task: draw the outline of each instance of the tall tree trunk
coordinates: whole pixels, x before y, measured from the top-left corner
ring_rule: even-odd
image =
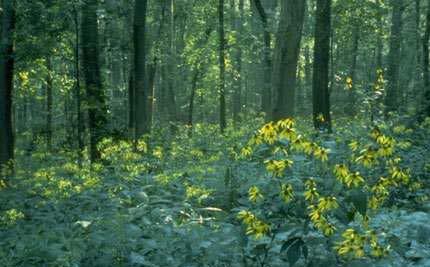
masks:
[[[167,73],[167,87],[165,92],[166,102],[167,104],[168,120],[171,132],[175,132],[177,128],[178,116],[177,112],[175,91],[176,79],[177,72],[176,61],[176,37],[175,14],[175,4],[174,0],[169,0],[168,3],[169,26],[168,41],[169,48],[168,49],[168,60],[166,69]]]
[[[51,60],[48,55],[46,59],[47,74],[46,79],[46,135],[48,150],[50,151],[52,148],[52,112],[53,101],[52,80],[52,65]]]
[[[376,14],[377,12],[377,26],[379,30],[378,29],[377,36],[377,43],[376,48],[377,52],[376,57],[376,66],[377,70],[382,70],[383,68],[383,64],[382,59],[383,55],[383,35],[382,31],[383,25],[383,17],[381,5],[382,5],[381,0],[378,0]]]
[[[219,32],[219,76],[220,74],[219,81],[219,100],[220,116],[219,120],[221,133],[223,133],[227,125],[226,116],[226,108],[225,85],[225,48],[226,44],[224,28],[224,0],[219,0],[218,6]]]
[[[145,84],[146,64],[146,22],[147,4],[147,0],[136,0],[134,14],[134,73],[133,77],[134,81],[134,108],[135,112],[134,116],[135,122],[135,140],[150,132],[151,126],[147,124],[147,109],[149,90]]]
[[[423,71],[424,93],[424,101],[422,110],[421,119],[430,116],[430,68],[429,63],[430,65],[429,55],[430,27],[430,0],[427,0],[428,4],[426,18],[426,26],[425,35],[424,33],[422,48],[423,46],[423,67],[422,65]]]
[[[83,56],[82,60],[85,79],[86,91],[88,106],[89,127],[90,137],[90,148],[91,152],[90,157],[93,162],[100,158],[100,154],[97,148],[97,145],[106,133],[107,116],[107,109],[105,95],[102,86],[99,63],[98,30],[97,10],[98,6],[98,0],[87,0],[83,2],[82,11],[82,19],[81,23],[82,35],[82,46]]]
[[[76,111],[77,120],[76,125],[76,136],[78,143],[78,161],[80,165],[82,161],[82,152],[84,149],[84,145],[83,136],[84,126],[82,117],[81,106],[81,89],[80,66],[80,39],[79,34],[80,36],[79,23],[79,14],[77,9],[74,5],[74,9],[75,43],[74,51],[75,69],[75,89]]]
[[[235,12],[235,2],[236,1],[232,0],[232,27],[237,33],[237,44],[235,53],[236,71],[233,76],[234,89],[233,102],[233,119],[235,126],[240,120],[240,115],[242,107],[241,101],[242,87],[242,47],[239,47],[242,45],[242,41],[244,18],[244,0],[239,0],[238,6],[239,12],[239,16],[237,17],[234,16]]]
[[[2,18],[0,56],[0,172],[2,167],[14,158],[14,140],[12,120],[12,101],[13,83],[14,61],[14,55],[13,36],[15,28],[15,1],[11,0],[2,0]]]
[[[314,60],[313,73],[313,115],[314,125],[317,130],[331,132],[330,96],[328,91],[329,69],[330,36],[331,30],[331,0],[317,0],[315,32]]]
[[[197,83],[200,75],[200,71],[197,66],[193,76],[191,86],[191,92],[189,100],[188,116],[187,120],[188,132],[188,137],[191,137],[193,132],[193,116],[194,108],[195,96],[197,87]]]
[[[304,0],[288,0],[282,2],[281,9],[281,18],[277,36],[275,52],[275,58],[273,72],[273,87],[277,94],[275,107],[273,113],[273,120],[279,120],[288,117],[294,117],[296,82],[297,74],[298,58],[300,51],[300,46],[306,5]]]
[[[387,94],[385,98],[386,113],[398,110],[401,96],[399,85],[399,78],[401,51],[401,46],[402,18],[402,14],[404,9],[402,0],[393,0],[392,3],[393,7],[392,18],[391,32],[390,41],[390,48],[388,57],[387,84]]]
[[[347,104],[346,113],[352,116],[356,115],[355,114],[356,96],[356,75],[357,61],[359,45],[359,26],[355,25],[353,30],[352,47],[350,55],[351,55],[351,63],[349,73],[349,77],[351,80],[351,84],[350,82],[348,90],[349,88],[348,94],[349,100]]]
[[[269,28],[268,17],[262,4],[260,0],[254,0],[254,3],[259,14],[262,24],[263,28],[264,56],[264,86],[261,93],[262,97],[261,107],[262,111],[266,114],[266,118],[269,119],[272,113],[272,89],[271,80],[272,70],[271,47],[271,36]]]

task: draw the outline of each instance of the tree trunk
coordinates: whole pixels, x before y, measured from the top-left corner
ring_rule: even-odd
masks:
[[[277,36],[275,52],[275,58],[273,72],[273,87],[277,94],[275,108],[273,112],[273,120],[278,120],[294,116],[296,84],[298,60],[305,12],[305,1],[299,0],[288,0],[282,2],[281,9],[281,18]]]
[[[134,116],[135,122],[135,140],[150,132],[151,126],[147,124],[147,109],[149,90],[145,84],[146,64],[146,22],[147,4],[147,0],[136,0],[134,14],[134,73],[133,77],[134,81],[134,108],[135,112]]]
[[[170,30],[168,35],[169,51],[169,60],[167,68],[168,72],[167,82],[168,82],[167,92],[166,93],[168,106],[167,106],[169,121],[170,128],[173,133],[176,131],[177,127],[178,117],[176,105],[176,101],[175,90],[177,69],[176,64],[176,44],[175,46],[176,38],[175,13],[175,4],[174,0],[170,0],[168,12],[169,13],[170,25],[169,23]]]
[[[74,9],[75,43],[74,51],[75,69],[75,87],[76,109],[77,120],[76,125],[76,136],[78,144],[78,160],[80,165],[82,161],[82,152],[84,149],[84,145],[83,136],[84,126],[82,117],[81,106],[81,92],[80,69],[80,39],[79,34],[80,36],[79,25],[79,15],[78,11],[74,5]]]
[[[239,17],[232,16],[232,28],[234,28],[237,33],[237,44],[235,53],[236,71],[233,75],[234,90],[233,101],[233,121],[236,126],[240,121],[241,106],[242,106],[241,102],[242,86],[242,47],[241,47],[243,40],[242,41],[244,18],[244,0],[239,0],[238,6],[239,8]],[[235,14],[235,2],[236,1],[232,0],[232,14]]]
[[[317,0],[315,32],[314,60],[313,73],[313,115],[314,125],[317,130],[331,132],[330,96],[328,91],[329,69],[330,36],[331,30],[331,0]]]
[[[191,87],[191,92],[189,100],[188,116],[187,120],[188,132],[188,137],[192,137],[193,127],[193,115],[194,109],[195,95],[197,87],[197,83],[200,75],[200,70],[197,68],[195,71],[194,75],[193,75]]]
[[[51,60],[48,56],[46,59],[47,74],[46,79],[46,137],[48,150],[51,151],[52,147],[52,107],[53,103],[52,80],[52,67]]]
[[[254,0],[254,3],[259,14],[262,24],[263,28],[264,48],[264,86],[261,93],[262,97],[261,107],[262,111],[266,114],[267,119],[271,117],[272,99],[272,93],[271,76],[272,70],[271,47],[271,35],[269,30],[268,17],[260,0]]]
[[[226,108],[225,85],[225,49],[226,43],[224,29],[224,0],[219,0],[218,6],[219,32],[219,69],[220,73],[219,82],[219,97],[220,119],[220,129],[223,134],[227,125],[226,118]]]
[[[349,99],[346,110],[346,113],[350,115],[350,116],[354,116],[355,114],[356,96],[356,75],[357,61],[359,45],[359,26],[355,24],[353,32],[351,55],[351,63],[349,73],[349,78],[351,79],[351,83],[349,86],[348,90]]]
[[[421,119],[430,116],[430,73],[429,62],[430,64],[429,56],[430,26],[430,0],[428,0],[428,4],[426,18],[426,26],[425,33],[423,39],[423,67],[422,65],[423,71],[424,93],[424,101],[422,110]]]
[[[393,7],[392,20],[390,42],[390,48],[388,57],[387,84],[387,94],[385,98],[386,113],[398,110],[401,96],[400,92],[399,83],[400,60],[401,56],[401,39],[402,26],[403,0],[392,0]]]
[[[14,56],[13,35],[15,28],[15,1],[11,0],[2,0],[2,16],[1,20],[2,22],[1,33],[0,76],[0,153],[0,172],[4,165],[9,163],[14,157],[14,140],[12,120],[12,102],[13,82],[14,60]]]
[[[100,154],[97,148],[97,144],[101,141],[106,132],[107,114],[107,109],[105,95],[102,86],[99,63],[98,30],[97,12],[98,4],[98,0],[86,0],[82,7],[82,19],[81,23],[82,35],[82,46],[83,56],[82,60],[84,72],[88,107],[89,126],[90,138],[90,156],[92,163],[100,158]]]

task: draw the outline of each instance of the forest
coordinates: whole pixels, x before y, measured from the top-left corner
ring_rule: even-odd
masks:
[[[395,267],[430,266],[430,0],[0,0],[0,267],[189,267]]]

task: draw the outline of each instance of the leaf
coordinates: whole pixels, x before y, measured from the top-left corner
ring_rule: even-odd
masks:
[[[299,240],[301,239],[299,237],[295,237],[290,239],[286,241],[285,241],[281,248],[280,253],[281,253],[288,249],[293,243],[298,241]]]
[[[309,258],[308,257],[308,246],[304,245],[302,247],[302,252],[305,259]]]
[[[303,244],[303,242],[301,239],[296,242],[295,242],[288,248],[287,253],[287,259],[289,263],[289,266],[293,266],[300,258],[301,254],[301,248]]]
[[[368,201],[367,194],[363,192],[360,190],[355,190],[351,192],[350,196],[350,200],[353,204],[357,210],[357,211],[363,215],[365,215],[367,211]]]
[[[87,228],[93,223],[90,221],[78,221],[74,223],[81,226],[85,229]]]

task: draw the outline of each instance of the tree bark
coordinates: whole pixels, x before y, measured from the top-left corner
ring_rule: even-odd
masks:
[[[236,70],[233,76],[234,89],[233,102],[233,121],[236,126],[240,121],[240,114],[242,110],[241,98],[242,92],[242,47],[241,47],[243,40],[242,41],[244,18],[244,0],[239,0],[238,6],[239,12],[239,16],[237,17],[234,16],[235,12],[235,2],[236,1],[232,0],[232,28],[234,28],[237,33],[237,42],[235,54]]]
[[[348,93],[349,99],[346,110],[346,113],[350,115],[350,116],[354,116],[355,114],[356,96],[356,77],[357,61],[359,46],[359,26],[355,24],[353,32],[351,55],[351,63],[349,73],[349,79],[350,77],[352,83],[348,89],[349,91]]]
[[[13,36],[15,28],[15,1],[11,0],[2,0],[2,6],[3,12],[1,20],[2,24],[1,30],[0,63],[0,172],[4,165],[9,163],[14,157],[14,138],[12,120],[12,102],[13,84],[14,62],[14,55]]]
[[[146,22],[147,4],[147,0],[136,0],[134,14],[134,73],[133,77],[134,91],[134,108],[135,112],[134,116],[135,122],[135,140],[150,132],[151,127],[148,123],[147,116],[147,109],[149,90],[145,84],[146,66]]]
[[[402,0],[393,0],[392,3],[393,6],[391,31],[390,42],[390,48],[388,58],[387,81],[387,93],[385,99],[386,113],[390,112],[397,111],[399,107],[401,95],[399,85],[400,57],[401,59],[401,44],[402,36],[401,38],[402,26],[402,16],[404,8]]]
[[[272,73],[271,44],[271,34],[269,29],[268,18],[267,14],[260,0],[254,0],[254,3],[259,14],[262,24],[263,28],[264,56],[264,86],[262,89],[261,95],[262,95],[261,109],[266,115],[267,120],[271,117],[272,109],[272,92],[271,77]]]
[[[98,0],[87,0],[83,2],[82,11],[82,19],[81,23],[82,35],[82,46],[83,56],[82,60],[85,79],[86,91],[88,106],[89,127],[90,137],[90,158],[92,162],[96,161],[100,158],[100,154],[97,148],[97,144],[101,141],[106,132],[106,128],[107,118],[106,119],[107,109],[105,95],[102,86],[100,71],[99,60],[98,33],[98,23],[97,16]]]
[[[423,39],[422,47],[423,51],[423,74],[424,92],[423,105],[422,110],[420,115],[420,119],[424,119],[426,117],[430,116],[430,69],[429,62],[430,64],[429,55],[430,27],[430,0],[428,0],[428,4],[426,16],[426,20],[425,33]]]
[[[46,137],[48,150],[51,151],[52,147],[52,132],[53,134],[52,125],[52,111],[53,101],[52,80],[52,65],[51,60],[48,55],[46,59],[47,74],[46,79]]]
[[[226,116],[226,108],[225,85],[225,48],[226,44],[224,28],[224,0],[219,0],[218,6],[219,32],[219,76],[220,74],[219,81],[219,99],[220,117],[220,121],[219,119],[221,133],[224,133],[225,129],[227,125]]]
[[[278,120],[294,116],[298,58],[300,51],[300,46],[304,19],[305,11],[305,1],[299,0],[288,0],[282,2],[281,9],[281,18],[277,36],[275,52],[275,58],[273,72],[273,86],[274,90],[277,94],[275,107],[273,111],[273,120]]]
[[[315,32],[314,60],[313,73],[313,115],[314,127],[319,131],[324,131],[331,132],[330,96],[328,91],[329,71],[330,34],[331,32],[331,0],[317,0]]]

